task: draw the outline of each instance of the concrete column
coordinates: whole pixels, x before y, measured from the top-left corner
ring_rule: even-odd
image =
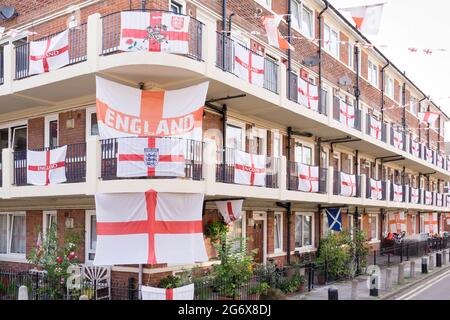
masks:
[[[287,93],[288,80],[287,77],[287,71],[283,64],[281,64],[281,68],[279,65],[277,76],[278,74],[277,80],[278,86],[278,90],[280,102],[279,101],[280,105],[282,105],[288,100]]]
[[[4,82],[2,86],[0,86],[0,93],[4,90],[9,93],[9,92],[12,88],[12,84],[13,80],[15,77],[15,53],[14,46],[11,44],[13,43],[9,43],[3,47],[3,55],[4,63],[3,67],[4,77]]]
[[[448,250],[443,250],[442,253],[442,263],[444,266],[447,265],[448,261]]]
[[[394,271],[390,268],[386,268],[386,273],[385,286],[385,290],[389,291],[390,290],[392,289],[392,271]]]
[[[327,185],[327,190],[329,202],[333,202],[331,200],[331,196],[333,196],[334,192],[333,188],[334,170],[335,169],[331,166],[328,167]]]
[[[398,266],[398,284],[400,285],[404,283],[404,267],[405,267],[404,263],[400,263]]]
[[[364,204],[366,197],[367,186],[366,181],[366,176],[367,175],[363,174],[359,176],[361,176],[360,186],[361,198]]]
[[[23,285],[19,287],[18,298],[18,300],[29,300],[28,295],[28,290],[26,286]]]
[[[216,182],[216,174],[217,152],[217,146],[215,141],[204,141],[203,157],[203,161],[202,170],[203,178],[206,183],[206,194],[214,194],[213,187]]]
[[[89,16],[87,20],[87,59],[88,65],[92,72],[97,71],[99,59],[102,52],[103,34],[103,26],[101,16],[98,12]]]
[[[86,190],[86,194],[91,195],[96,194],[98,182],[101,177],[101,144],[98,136],[91,136],[87,138],[86,147],[86,182],[87,186]]]
[[[351,289],[351,300],[358,300],[358,280],[354,279],[352,280]]]
[[[429,261],[428,265],[428,269],[431,270],[434,268],[435,261],[434,256],[435,255],[432,254],[428,255]]]
[[[415,278],[415,261],[411,260],[410,263],[410,278]]]
[[[1,163],[2,171],[2,183],[1,194],[2,198],[10,198],[10,190],[14,182],[14,166],[13,149],[9,148],[6,148],[2,150],[2,165]]]
[[[283,155],[280,159],[280,164],[278,169],[277,167],[278,173],[278,186],[280,194],[279,198],[282,200],[286,200],[285,193],[287,189],[287,158]]]
[[[217,20],[208,13],[200,8],[197,8],[197,14],[196,18],[204,24],[202,31],[202,60],[206,62],[207,68],[207,74],[210,75],[214,71],[216,62],[217,36]]]

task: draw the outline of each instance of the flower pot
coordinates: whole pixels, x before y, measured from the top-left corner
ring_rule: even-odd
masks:
[[[303,292],[305,289],[305,285],[306,284],[302,283],[298,286],[298,292]]]

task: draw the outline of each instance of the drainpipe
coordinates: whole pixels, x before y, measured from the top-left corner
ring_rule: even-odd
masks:
[[[430,130],[431,126],[428,122],[427,127],[428,128],[427,133],[428,147],[431,148],[430,141]],[[427,112],[430,112],[430,105],[428,104]]]
[[[223,179],[225,179],[226,175],[226,141],[227,117],[228,113],[227,112],[227,106],[225,103],[222,107],[222,130],[223,134],[222,135],[223,155],[223,165],[222,169]]]
[[[236,13],[232,13],[229,15],[228,28],[228,36],[232,37],[231,36],[232,22],[232,18],[235,14]]]
[[[356,83],[354,87],[354,93],[356,100],[356,109],[360,110],[359,109],[359,100],[360,96],[359,81],[360,75],[359,68],[360,70],[359,62],[360,49],[356,46],[354,47],[354,51],[356,62]]]
[[[359,150],[355,150],[355,158],[354,165],[356,169],[355,175],[357,180],[359,174],[359,169],[360,171],[359,164]],[[359,194],[360,196],[360,190],[361,178],[360,180],[360,184],[356,183],[356,192],[357,196]]]
[[[288,30],[287,31],[288,42],[291,43],[292,39],[291,41],[292,34],[291,23],[292,20],[291,17],[292,11],[291,4],[291,0],[288,0],[287,11],[287,18],[286,18]],[[288,48],[287,55],[288,59],[287,64],[288,62],[288,75],[291,70],[291,55],[292,53],[290,48]],[[290,97],[290,87],[288,84],[288,93]]]
[[[402,90],[402,101],[401,101],[403,108],[403,120],[402,118],[403,129],[406,135],[406,96],[405,98],[406,92],[406,83],[403,83]]]
[[[290,191],[291,183],[290,175],[291,157],[291,152],[292,144],[291,146],[292,131],[292,127],[288,127],[287,130],[287,140],[288,138],[287,145],[287,157],[286,155],[287,161],[287,166],[289,174],[288,175],[288,187]],[[319,171],[320,173],[320,170]]]
[[[226,0],[222,0],[222,66],[223,70],[225,70],[226,56],[225,54],[226,50],[225,35],[227,28],[226,20],[227,14],[226,5],[227,7],[227,2]]]
[[[390,61],[387,61],[387,64],[381,68],[381,120],[383,123],[384,119],[384,100],[385,82],[385,69],[390,65]]]
[[[422,121],[418,120],[419,124],[419,139],[420,143],[422,142],[421,139],[421,122]],[[428,97],[423,97],[422,99],[418,101],[419,112],[421,109],[421,102],[425,100]]]
[[[146,6],[146,0],[141,0],[141,10],[144,11]]]
[[[290,202],[283,203],[281,202],[276,202],[276,205],[280,207],[285,208],[287,212],[287,230],[286,234],[287,240],[287,249],[286,247],[287,255],[287,264],[290,265],[291,259],[290,260],[291,250],[291,221],[292,207],[292,203]]]
[[[325,6],[325,8],[319,13],[317,17],[319,29],[318,27],[319,44],[318,53],[319,60],[318,69],[318,102],[319,108],[322,104],[322,76],[323,68],[322,64],[323,52],[322,48],[323,46],[323,39],[322,33],[323,35],[322,20],[322,16],[327,9],[329,8],[329,4],[328,1],[324,0]],[[289,6],[291,1],[289,0]]]
[[[440,151],[440,143],[441,139],[440,141],[441,133],[441,114],[439,114],[438,121],[439,125],[438,126],[438,138],[437,149],[439,153]]]

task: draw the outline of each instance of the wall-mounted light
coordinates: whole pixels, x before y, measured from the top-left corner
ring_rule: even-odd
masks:
[[[248,218],[248,226],[250,227],[254,227],[255,226],[255,222],[253,218]]]

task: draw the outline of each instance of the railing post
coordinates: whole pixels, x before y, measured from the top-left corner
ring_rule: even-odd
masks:
[[[202,172],[202,176],[206,183],[206,192],[207,194],[212,191],[210,190],[216,181],[217,147],[215,141],[210,140],[206,140],[204,143],[203,153]]]
[[[87,61],[88,65],[92,71],[97,70],[98,65],[99,57],[103,50],[102,46],[103,40],[103,27],[101,16],[98,12],[89,16],[87,20],[87,35],[86,39],[87,43]]]
[[[12,43],[9,43],[3,47],[3,72],[4,82],[2,86],[0,86],[0,91],[1,93],[2,89],[8,91],[11,89],[13,79],[15,78],[14,74],[15,70],[15,52],[14,47]]]
[[[287,189],[287,183],[291,180],[287,178],[288,174],[288,169],[287,160],[285,156],[280,157],[280,162],[279,167],[275,169],[278,170],[278,176],[277,174],[278,180],[278,187],[280,191],[280,199],[284,199],[283,195]]]

